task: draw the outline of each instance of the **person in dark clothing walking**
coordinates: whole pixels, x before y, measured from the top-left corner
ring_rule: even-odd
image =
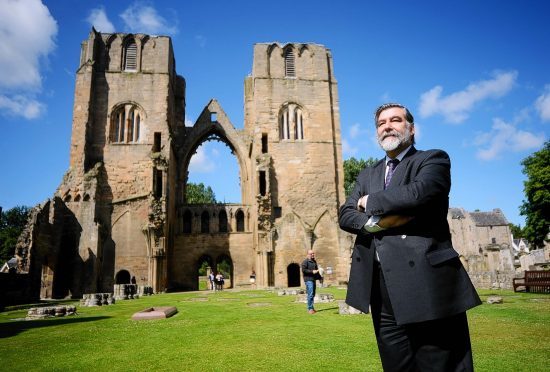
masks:
[[[317,263],[315,259],[315,254],[313,250],[308,250],[307,254],[307,258],[303,261],[301,266],[302,270],[303,278],[306,286],[307,300],[307,309],[310,314],[314,314],[317,312],[314,308],[314,300],[316,288],[316,279],[319,279],[320,275]]]

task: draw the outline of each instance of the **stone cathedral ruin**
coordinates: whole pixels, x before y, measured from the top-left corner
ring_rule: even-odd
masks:
[[[244,82],[244,129],[236,129],[215,98],[208,102],[192,127],[184,126],[186,94],[185,79],[176,74],[172,43],[170,37],[139,34],[101,33],[93,30],[82,44],[80,62],[76,75],[69,168],[54,196],[33,211],[31,223],[20,239],[17,254],[21,271],[29,273],[31,294],[43,298],[81,297],[83,293],[112,292],[114,284],[131,283],[153,287],[154,291],[198,289],[198,267],[204,260],[213,268],[220,260],[230,264],[230,287],[248,287],[251,272],[255,272],[257,288],[301,285],[300,264],[308,249],[315,249],[327,283],[338,284],[347,281],[351,241],[337,226],[337,209],[343,200],[343,168],[337,84],[330,50],[318,44],[277,43],[255,44],[252,73]],[[224,142],[237,159],[241,184],[241,204],[189,204],[185,198],[190,160],[200,144],[213,139]]]
[[[207,103],[193,126],[185,126],[186,81],[176,73],[172,42],[169,37],[138,34],[100,33],[92,29],[87,40],[83,41],[76,75],[69,168],[53,197],[32,210],[30,220],[16,246],[17,272],[21,274],[13,284],[6,277],[0,289],[7,288],[21,299],[80,297],[84,294],[113,292],[114,286],[131,283],[155,292],[199,289],[199,269],[206,265],[215,270],[222,262],[229,276],[225,286],[251,288],[251,273],[255,275],[254,288],[293,287],[302,285],[300,265],[308,249],[316,249],[319,264],[325,269],[325,283],[339,285],[347,282],[353,237],[337,228],[337,210],[344,201],[343,185],[344,181],[338,96],[331,51],[320,44],[264,43],[254,45],[252,74],[244,79],[244,128],[236,129],[215,98]],[[467,212],[460,208],[450,208],[447,217],[453,235],[453,243],[476,288],[511,288],[518,260],[514,255],[508,222],[499,209],[489,212]],[[200,145],[211,140],[222,141],[238,161],[242,203],[190,204],[186,195],[190,160]]]

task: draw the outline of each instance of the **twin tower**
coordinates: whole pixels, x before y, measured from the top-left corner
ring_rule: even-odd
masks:
[[[93,30],[82,44],[80,65],[77,69],[69,169],[54,196],[34,211],[32,237],[26,249],[17,250],[35,281],[41,281],[40,297],[64,297],[93,292],[111,292],[114,284],[134,283],[153,287],[154,291],[199,289],[203,267],[225,271],[227,286],[244,288],[289,287],[302,285],[300,265],[309,249],[315,249],[318,262],[325,271],[325,284],[344,284],[348,279],[351,239],[337,227],[337,209],[344,202],[343,185],[344,181],[337,87],[330,50],[318,44],[255,44],[252,73],[244,82],[244,128],[236,129],[215,98],[209,101],[192,127],[184,125],[186,86],[184,78],[176,74],[172,43],[169,37],[138,34],[105,34]],[[229,147],[237,160],[241,185],[241,204],[188,204],[186,194],[190,159],[201,144],[212,139],[220,140]]]

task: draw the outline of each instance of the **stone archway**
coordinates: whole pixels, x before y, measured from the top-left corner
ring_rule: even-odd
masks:
[[[234,286],[233,262],[230,256],[225,254],[218,257],[216,261],[216,273],[222,273],[225,281],[224,288],[231,288]]]
[[[184,202],[188,171],[190,162],[198,147],[203,143],[212,140],[216,140],[225,143],[236,157],[239,168],[239,174],[241,182],[241,200],[243,204],[250,204],[252,195],[251,191],[249,170],[250,166],[245,142],[243,138],[235,128],[217,101],[213,99],[208,104],[202,112],[194,125],[189,131],[179,153],[180,163],[180,174],[182,178],[177,181],[183,188],[180,193],[181,201]]]
[[[201,256],[197,262],[197,288],[200,290],[209,290],[211,289],[208,277],[209,274],[214,271],[214,261],[210,255],[205,254]]]
[[[234,127],[216,100],[211,100],[192,127],[187,127],[184,141],[179,149],[178,160],[177,198],[175,215],[180,219],[176,224],[182,228],[176,232],[172,253],[174,259],[169,261],[169,275],[170,287],[174,289],[197,289],[197,258],[207,254],[215,259],[211,266],[213,271],[218,271],[218,264],[225,257],[227,277],[225,287],[235,287],[249,282],[251,268],[258,267],[256,256],[250,254],[254,249],[254,236],[250,226],[254,226],[249,221],[255,218],[255,212],[251,208],[256,201],[250,190],[252,182],[250,178],[252,169],[247,137]],[[221,142],[227,146],[237,161],[241,192],[241,203],[190,204],[187,199],[186,190],[189,179],[189,167],[191,159],[201,145],[212,140]]]
[[[291,263],[291,264],[287,266],[287,286],[290,287],[298,287],[301,285],[300,276],[300,267],[301,266],[296,263]]]
[[[131,277],[129,271],[125,270],[119,270],[115,276],[115,284],[130,284],[131,282]]]

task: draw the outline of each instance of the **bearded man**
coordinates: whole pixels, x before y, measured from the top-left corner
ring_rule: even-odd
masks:
[[[371,311],[380,357],[385,371],[473,371],[473,365],[466,311],[481,302],[451,243],[451,235],[447,221],[448,199],[451,185],[449,156],[442,150],[421,151],[414,148],[414,117],[407,108],[397,103],[390,103],[380,106],[375,113],[375,123],[379,145],[386,153],[385,158],[373,166],[365,168],[358,176],[354,190],[339,211],[339,224],[343,230],[357,235],[354,247],[346,303],[365,312]]]

